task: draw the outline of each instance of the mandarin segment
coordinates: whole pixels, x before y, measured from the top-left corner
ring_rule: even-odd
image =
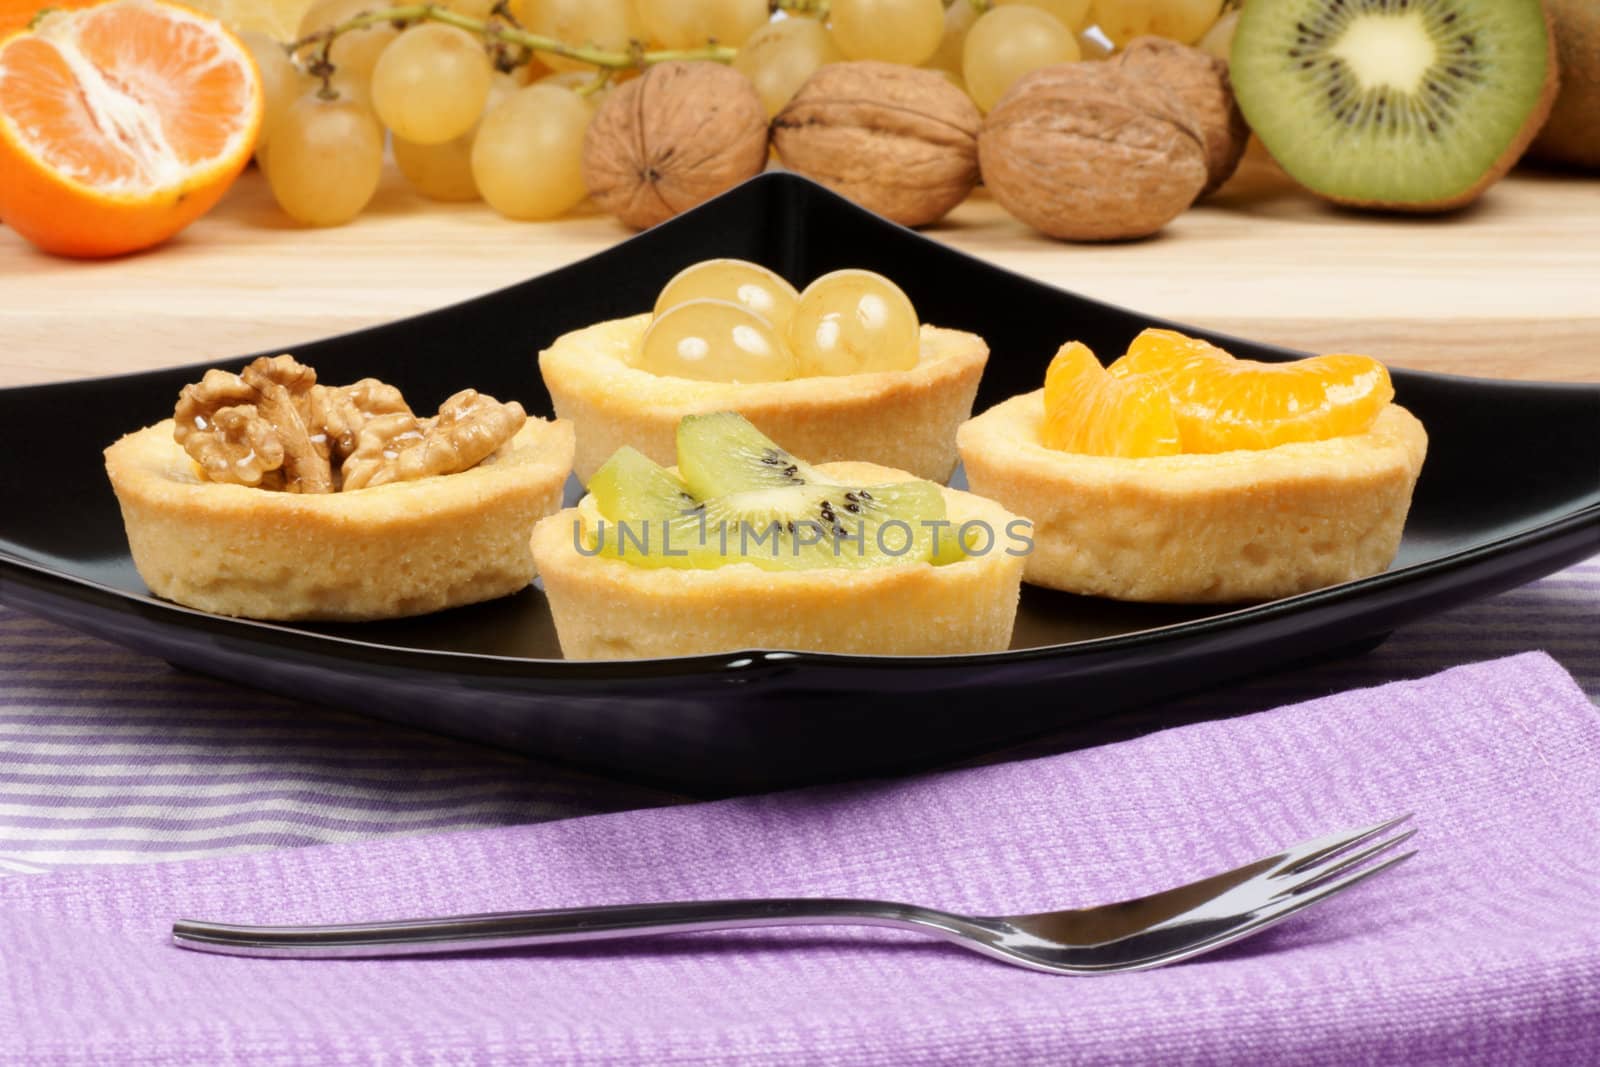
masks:
[[[1177,454],[1180,450],[1180,437],[1170,397],[1156,380],[1142,376],[1122,380],[1109,374],[1088,347],[1077,341],[1062,346],[1047,371],[1044,393],[1046,415],[1041,438],[1046,447],[1082,454],[1131,458]]]
[[[1366,433],[1395,394],[1385,366],[1361,355],[1328,355],[1282,364],[1238,360],[1231,366],[1198,376],[1188,394],[1189,404],[1178,407],[1185,452],[1209,453],[1245,449],[1266,449],[1293,442],[1307,442]],[[1209,409],[1206,419],[1186,418],[1187,412]]]

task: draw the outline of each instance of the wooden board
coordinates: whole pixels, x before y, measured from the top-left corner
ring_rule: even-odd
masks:
[[[1013,220],[980,192],[928,234],[1002,266],[1087,295],[1175,319],[1310,351],[1364,351],[1397,365],[1492,377],[1600,381],[1600,182],[1575,176],[1518,173],[1466,211],[1444,218],[1391,218],[1338,210],[1290,187],[1266,167],[1255,166],[1212,201],[1188,212],[1153,240],[1107,245],[1069,245],[1044,239]],[[368,212],[352,225],[323,231],[298,228],[276,208],[258,172],[246,174],[218,209],[161,250],[108,262],[74,262],[38,254],[8,230],[0,230],[0,386],[113,373],[281,347],[449,304],[568,263],[628,236],[621,224],[592,213],[549,223],[515,223],[480,205],[440,205],[415,197],[392,172]]]

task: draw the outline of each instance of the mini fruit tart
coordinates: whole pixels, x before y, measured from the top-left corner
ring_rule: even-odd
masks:
[[[677,469],[663,468],[634,448],[622,448],[597,471],[581,504],[538,523],[532,546],[564,656],[583,659],[668,657],[758,648],[900,655],[972,653],[1007,649],[1017,608],[1028,524],[992,502],[871,463],[841,462],[813,466],[792,456],[736,413],[687,416],[677,429]]]
[[[359,621],[421,614],[507,595],[527,586],[535,574],[527,539],[536,521],[559,508],[575,445],[569,424],[528,418],[521,407],[466,390],[449,398],[434,418],[417,418],[397,389],[371,378],[342,388],[317,385],[315,372],[287,356],[257,359],[238,375],[214,369],[181,392],[174,418],[129,434],[105,450],[107,470],[120,505],[135,567],[154,594],[203,611],[258,619]]]
[[[1165,330],[1146,330],[1108,370],[1080,343],[1063,345],[1049,368],[1044,389],[1005,401],[962,426],[957,437],[970,488],[1033,520],[1035,548],[1027,560],[1026,581],[1067,592],[1136,601],[1229,603],[1275,599],[1378,573],[1393,562],[1427,446],[1426,432],[1415,416],[1394,403],[1387,369],[1368,357],[1336,355],[1278,364],[1239,360],[1209,344]]]
[[[540,368],[559,417],[573,421],[577,435],[576,474],[585,482],[618,447],[632,446],[663,466],[673,462],[676,425],[684,415],[736,410],[785,448],[819,462],[865,459],[943,483],[955,469],[955,428],[969,416],[989,349],[977,335],[920,324],[909,298],[887,278],[859,269],[824,274],[799,294],[780,276],[753,263],[727,259],[702,262],[680,273],[662,290],[653,313],[609,321],[563,335],[540,355]]]

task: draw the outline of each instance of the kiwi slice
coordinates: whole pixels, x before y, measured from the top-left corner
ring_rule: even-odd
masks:
[[[603,517],[616,521],[665,519],[682,515],[697,508],[700,502],[688,489],[682,480],[632,447],[623,445],[591,477],[587,487]]]
[[[951,563],[962,556],[950,550],[955,532],[941,526],[937,546],[934,525],[947,517],[941,488],[925,481],[859,486],[833,484],[759,433],[739,415],[693,416],[697,424],[680,430],[680,470],[685,472],[697,460],[698,477],[681,479],[632,448],[619,449],[590,479],[590,497],[579,506],[596,552],[641,566],[704,569],[741,562],[776,571],[822,568],[866,568],[911,562]],[[729,492],[696,493],[692,486],[734,486]]]
[[[1251,0],[1244,7],[1232,45],[1230,74],[1239,105],[1253,130],[1288,174],[1315,192],[1346,203],[1417,210],[1443,210],[1471,200],[1515,163],[1547,113],[1556,88],[1551,41],[1541,0]]]
[[[741,415],[731,412],[686,416],[680,421],[676,435],[679,471],[690,491],[703,499],[749,490],[791,487],[823,482],[812,468],[766,437]]]

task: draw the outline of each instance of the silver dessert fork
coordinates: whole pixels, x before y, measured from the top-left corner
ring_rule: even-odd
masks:
[[[173,941],[182,948],[238,956],[309,959],[418,955],[647,937],[670,933],[781,926],[840,925],[888,927],[931,935],[1011,964],[1058,974],[1096,974],[1145,969],[1192,957],[1250,935],[1411,857],[1414,849],[1370,865],[1366,863],[1413,837],[1414,829],[1385,838],[1407,815],[1364,829],[1315,839],[1218,875],[1144,897],[1097,907],[997,917],[971,917],[914,905],[870,900],[815,898],[729,900],[588,907],[327,926],[244,926],[184,920],[173,924]]]

